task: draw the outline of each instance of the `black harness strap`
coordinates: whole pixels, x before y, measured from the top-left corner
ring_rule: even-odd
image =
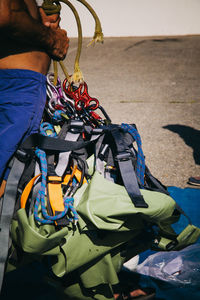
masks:
[[[36,133],[28,137],[23,143],[21,147],[24,149],[32,149],[33,147],[37,147],[40,149],[44,150],[57,151],[61,152],[64,151],[64,152],[76,150],[80,149],[85,147],[91,143],[90,141],[86,142],[78,141],[72,142],[74,141],[67,141],[59,138],[55,138],[47,136],[45,136]]]
[[[22,143],[21,148],[25,150],[30,150],[36,147],[43,150],[48,150],[54,152],[56,151],[61,152],[73,151],[81,149],[86,147],[90,145],[98,139],[100,133],[101,134],[103,130],[104,129],[95,130],[95,129],[91,132],[94,133],[94,137],[96,135],[92,140],[86,141],[70,141],[62,139],[58,137],[56,138],[48,136],[45,136],[41,134],[36,133],[31,135]]]
[[[153,191],[158,191],[165,194],[170,195],[170,193],[168,192],[166,187],[156,178],[152,175],[147,166],[145,167],[146,183],[147,188],[148,188]]]
[[[14,211],[19,180],[24,170],[25,164],[25,163],[20,161],[17,157],[15,157],[13,163],[11,170],[9,174],[6,186],[5,193],[1,200],[3,202],[2,206],[2,210],[0,222],[0,291],[2,286],[5,269],[5,266],[7,259],[9,247],[10,237],[10,226],[12,219]]]
[[[123,138],[122,134],[118,128],[113,128],[112,130],[111,128],[111,133],[114,139],[116,146],[118,154],[114,157],[118,163],[121,175],[123,182],[128,194],[130,197],[135,207],[146,208],[148,207],[148,205],[144,200],[143,196],[141,195],[138,183],[133,165],[131,158],[131,154]]]

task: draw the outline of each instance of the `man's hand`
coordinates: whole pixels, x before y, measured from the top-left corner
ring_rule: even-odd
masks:
[[[40,6],[39,10],[41,18],[41,20],[43,24],[44,25],[53,29],[57,29],[59,26],[60,21],[61,19],[59,14],[46,15],[45,11]]]
[[[67,32],[66,31],[59,28],[57,29],[51,29],[51,35],[53,39],[53,43],[51,48],[47,50],[49,54],[53,59],[58,60],[63,60],[65,57],[67,53],[69,46],[69,40],[67,36]]]
[[[60,21],[60,15],[58,14],[49,15],[49,16],[45,14],[44,10],[40,7],[39,10],[41,18],[43,25],[44,25],[50,29],[51,29],[52,45],[52,47],[48,49],[49,55],[53,58],[59,60],[63,60],[65,57],[67,53],[69,46],[69,40],[67,36],[67,32],[64,30],[60,29],[59,25]]]
[[[0,31],[9,36],[14,40],[20,41],[26,45],[32,45],[34,50],[35,48],[42,49],[52,58],[58,60],[63,60],[66,56],[69,45],[69,40],[66,31],[59,28],[60,17],[59,14],[48,16],[45,13],[41,8],[40,11],[41,16],[39,18],[38,9],[35,0],[0,0]]]

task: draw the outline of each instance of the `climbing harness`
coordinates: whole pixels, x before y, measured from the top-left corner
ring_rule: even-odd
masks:
[[[38,148],[37,147],[35,153],[39,160],[40,164],[41,180],[40,188],[35,199],[34,210],[34,214],[35,220],[44,224],[63,224],[63,222],[58,222],[58,220],[63,219],[67,215],[70,209],[71,216],[67,220],[67,222],[77,221],[78,219],[77,214],[73,206],[73,195],[78,188],[88,181],[84,178],[85,170],[85,165],[81,158],[68,152],[60,153],[57,159],[57,163],[54,170],[55,161],[53,160],[55,155],[46,155],[45,151]],[[98,100],[89,96],[86,83],[80,84],[79,88],[72,91],[72,85],[68,85],[68,90],[63,91],[59,76],[55,86],[52,84],[53,80],[53,74],[51,73],[47,75],[47,101],[44,115],[44,119],[40,127],[40,134],[54,138],[65,135],[65,140],[77,141],[80,137],[85,139],[84,124],[90,124],[91,128],[92,128],[98,125],[94,121],[97,115],[89,115],[98,108],[99,104]],[[54,215],[55,216],[50,216],[47,212],[46,206],[50,207]],[[40,205],[43,219],[37,215]],[[25,202],[23,193],[22,196],[23,208]],[[103,122],[98,114],[98,121]],[[69,126],[71,127],[71,132],[67,131]],[[83,106],[79,106],[79,103],[83,104]],[[34,178],[38,180],[38,175]],[[32,182],[29,187],[33,187]],[[45,193],[47,188],[47,196]],[[85,89],[82,91],[82,86]],[[80,130],[83,132],[78,132]]]

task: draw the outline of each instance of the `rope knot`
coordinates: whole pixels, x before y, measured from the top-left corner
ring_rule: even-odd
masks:
[[[42,7],[47,15],[50,15],[60,13],[61,7],[60,3],[58,1],[50,0],[44,0],[43,5],[42,3]]]

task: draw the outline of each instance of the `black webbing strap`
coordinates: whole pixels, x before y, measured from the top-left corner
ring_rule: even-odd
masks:
[[[156,191],[158,191],[162,193],[164,193],[168,195],[170,195],[170,193],[168,192],[166,187],[156,178],[152,175],[147,166],[146,167],[145,173],[146,175],[146,183],[148,186],[148,182],[147,178],[149,178],[152,186],[152,183],[153,185],[156,189]],[[151,185],[150,188],[152,188],[152,190],[154,190]]]
[[[10,226],[12,219],[14,211],[16,199],[17,191],[19,180],[23,172],[25,165],[26,164],[20,161],[15,157],[13,163],[11,170],[9,174],[8,178],[4,195],[1,200],[2,202],[3,200],[2,209],[0,223],[0,291],[2,286],[6,263],[8,254],[10,238]]]
[[[71,141],[67,141],[59,138],[55,138],[47,136],[45,136],[35,133],[37,134],[33,134],[26,139],[21,146],[24,149],[31,149],[35,147],[38,147],[39,149],[46,150],[64,152],[77,150],[85,147],[91,143],[91,141],[84,142],[82,141],[74,141],[76,142]]]
[[[113,129],[115,128],[111,129],[111,133],[114,139],[116,146],[118,154],[115,157],[118,163],[122,179],[127,192],[131,199],[135,207],[146,208],[148,207],[148,205],[141,194],[133,165],[131,158],[131,154],[123,138],[123,135],[118,128]]]

